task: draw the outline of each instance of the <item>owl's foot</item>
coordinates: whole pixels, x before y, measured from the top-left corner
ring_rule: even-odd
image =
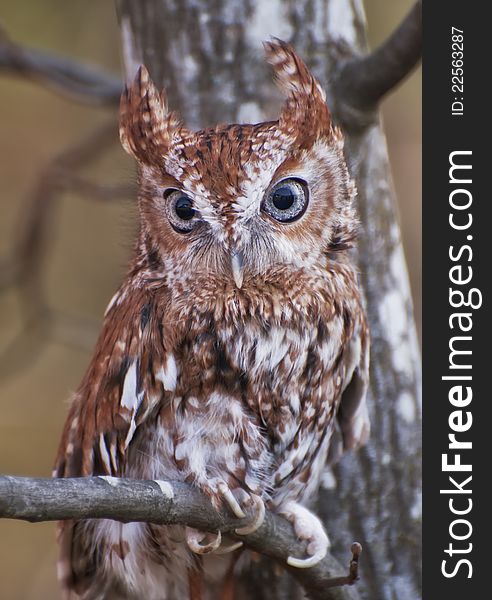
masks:
[[[282,506],[279,513],[292,523],[298,539],[308,541],[307,550],[308,558],[303,559],[290,556],[287,559],[287,563],[291,566],[298,568],[308,568],[314,566],[324,558],[330,545],[329,539],[325,531],[321,522],[316,515],[303,506],[295,502],[291,501]]]
[[[258,529],[262,524],[264,520],[265,514],[265,506],[264,502],[258,495],[254,494],[250,494],[248,500],[244,503],[247,507],[251,502],[253,510],[253,514],[249,524],[240,528],[235,529],[235,533],[239,535],[247,535],[252,533]]]
[[[265,515],[265,506],[263,501],[257,494],[246,492],[243,488],[230,489],[224,482],[219,488],[225,500],[237,518],[246,518],[245,510],[251,513],[248,524],[235,530],[235,533],[239,535],[247,535],[252,533],[258,529],[263,523]]]
[[[246,515],[242,509],[238,501],[229,486],[223,481],[219,481],[216,485],[218,493],[222,496],[223,499],[228,505],[236,517],[241,519],[246,517]]]
[[[209,542],[204,545],[203,541],[212,534],[206,532],[202,532],[190,527],[186,527],[185,530],[186,542],[191,551],[197,554],[208,554],[217,550],[221,544],[222,536],[220,530],[217,533],[215,537]]]
[[[243,542],[241,541],[237,541],[239,542],[232,543],[228,545],[226,544],[221,544],[221,545],[218,549],[214,551],[214,554],[220,555],[230,553],[235,551],[243,546]]]
[[[262,525],[265,514],[265,508],[263,500],[256,494],[247,492],[241,488],[236,488],[232,491],[225,481],[217,479],[208,480],[206,487],[202,488],[211,497],[212,501],[216,506],[220,506],[221,500],[227,504],[235,516],[240,519],[244,519],[248,516],[245,511],[249,512],[252,511],[252,515],[248,524],[242,527],[238,528],[235,532],[240,535],[246,535],[252,533]]]
[[[245,511],[252,512],[251,520],[246,525],[235,530],[236,534],[243,535],[250,534],[260,527],[263,522],[265,514],[265,508],[263,500],[255,494],[249,493],[239,487],[233,490],[222,479],[214,478],[199,486],[211,499],[213,504],[218,508],[224,500],[238,520],[247,518]],[[217,554],[226,554],[234,551],[244,545],[241,541],[230,544],[222,544],[222,532],[218,531],[214,539],[205,543],[206,537],[210,538],[211,534],[199,531],[193,528],[186,527],[186,542],[191,551],[197,554],[208,554],[213,552]]]
[[[263,501],[258,495],[249,492],[239,487],[232,490],[226,482],[220,478],[212,478],[204,481],[200,480],[195,483],[211,500],[214,506],[219,509],[224,502],[238,519],[248,519],[245,525],[236,529],[235,533],[239,535],[247,535],[252,533],[258,529],[263,522],[265,514],[265,506]],[[235,550],[237,546],[233,545],[230,551]],[[229,551],[222,548],[220,553]]]

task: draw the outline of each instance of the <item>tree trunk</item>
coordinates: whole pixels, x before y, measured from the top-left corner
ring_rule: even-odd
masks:
[[[413,317],[410,291],[398,224],[384,135],[377,114],[346,109],[337,95],[337,75],[344,60],[365,50],[365,19],[361,0],[268,0],[117,0],[127,79],[132,79],[138,65],[144,62],[156,83],[166,87],[171,107],[178,109],[189,127],[201,127],[222,122],[254,122],[275,117],[280,100],[271,81],[271,73],[262,58],[261,42],[273,35],[292,42],[325,86],[332,113],[345,130],[347,158],[359,191],[359,208],[362,224],[358,253],[372,335],[370,406],[372,431],[370,443],[357,453],[347,454],[325,477],[317,505],[333,544],[333,552],[344,564],[348,561],[350,544],[355,539],[363,545],[361,580],[357,585],[361,598],[376,600],[415,600],[420,598],[420,508],[421,452],[420,359]],[[245,579],[246,597],[269,600],[299,597],[290,580],[277,575],[268,561],[259,561]]]

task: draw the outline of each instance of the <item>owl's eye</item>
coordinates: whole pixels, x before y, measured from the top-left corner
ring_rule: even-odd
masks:
[[[295,221],[303,215],[308,205],[308,191],[307,184],[303,181],[299,179],[286,179],[277,183],[269,192],[262,204],[262,210],[278,221],[286,223]]]
[[[179,190],[169,189],[164,192],[164,196],[167,201],[166,208],[167,215],[171,225],[178,233],[186,233],[191,231],[194,227],[196,225],[198,212],[193,207],[193,202],[190,197]]]

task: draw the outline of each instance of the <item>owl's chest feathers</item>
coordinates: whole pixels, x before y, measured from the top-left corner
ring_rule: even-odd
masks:
[[[250,294],[229,289],[218,290],[205,282],[187,295],[176,289],[161,302],[156,297],[153,306],[156,311],[141,339],[162,340],[162,345],[151,343],[152,352],[157,352],[159,368],[154,377],[156,386],[163,385],[164,395],[158,403],[158,419],[139,435],[138,451],[141,456],[152,456],[150,477],[176,477],[193,481],[207,473],[230,473],[231,477],[244,481],[250,490],[258,489],[284,465],[279,477],[285,481],[296,473],[297,465],[309,464],[330,425],[340,396],[343,364],[342,356],[353,327],[343,294],[302,280],[271,292],[265,284],[260,293]],[[162,322],[162,336],[158,333]]]
[[[191,401],[195,417],[197,412],[217,411],[218,407],[210,399],[219,393],[225,410],[233,410],[232,404],[240,406],[249,419],[268,432],[274,447],[283,448],[292,441],[299,426],[299,419],[306,415],[310,419],[320,416],[323,411],[330,411],[336,399],[329,383],[343,350],[346,333],[346,324],[341,314],[331,314],[329,321],[326,315],[312,314],[294,315],[291,319],[261,320],[251,315],[240,322],[231,319],[218,321],[210,314],[204,314],[201,319],[195,312],[192,323],[183,323],[184,336],[176,346],[175,357],[178,373],[176,393],[183,410]]]
[[[296,460],[308,459],[309,451],[314,452],[335,407],[335,389],[332,385],[333,373],[343,347],[344,323],[342,317],[334,316],[328,324],[318,319],[294,325],[266,324],[250,318],[239,326],[231,323],[212,323],[207,319],[207,326],[183,326],[186,333],[174,349],[173,362],[176,366],[176,387],[163,403],[155,429],[148,438],[148,448],[139,447],[141,456],[152,456],[150,477],[175,477],[197,482],[202,477],[212,477],[217,473],[244,481],[249,490],[259,492],[270,487],[273,475],[283,463],[285,454],[293,443],[292,458],[283,468],[287,474],[286,481],[295,471]]]
[[[351,304],[353,300],[348,292],[354,272],[344,269],[327,277],[326,271],[307,275],[301,271],[282,278],[278,272],[274,278],[259,281],[247,290],[238,290],[229,284],[222,285],[214,281],[203,280],[189,290],[172,290],[167,317],[172,329],[173,345],[190,377],[206,380],[213,370],[219,379],[229,373],[242,374],[242,383],[246,380],[271,388],[275,384],[270,380],[273,375],[279,385],[285,385],[287,379],[296,379],[316,355],[327,369],[352,325],[346,318],[353,312]],[[193,371],[192,364],[201,370],[200,374]]]

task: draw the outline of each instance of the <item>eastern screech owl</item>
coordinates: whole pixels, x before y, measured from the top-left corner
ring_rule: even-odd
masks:
[[[122,94],[120,129],[122,144],[138,163],[140,232],[128,275],[108,306],[103,327],[92,361],[72,403],[57,457],[56,477],[103,475],[188,482],[203,491],[217,507],[225,505],[239,517],[252,510],[255,516],[243,533],[260,525],[265,505],[290,519],[298,536],[309,541],[306,557],[290,557],[288,563],[300,567],[313,565],[325,555],[329,541],[318,518],[303,506],[316,491],[337,428],[346,449],[365,441],[369,428],[365,401],[369,358],[367,329],[358,288],[356,271],[348,253],[358,229],[353,204],[355,192],[344,161],[342,133],[333,125],[322,88],[290,46],[278,40],[265,44],[266,56],[287,99],[276,122],[224,125],[196,132],[185,129],[141,67],[133,85]],[[196,579],[204,577],[208,598],[219,598],[221,582],[239,553],[207,557],[202,568],[200,554],[230,549],[238,546],[185,527],[88,520],[61,524],[59,578],[68,598],[136,598],[150,600],[200,598],[202,586]]]

